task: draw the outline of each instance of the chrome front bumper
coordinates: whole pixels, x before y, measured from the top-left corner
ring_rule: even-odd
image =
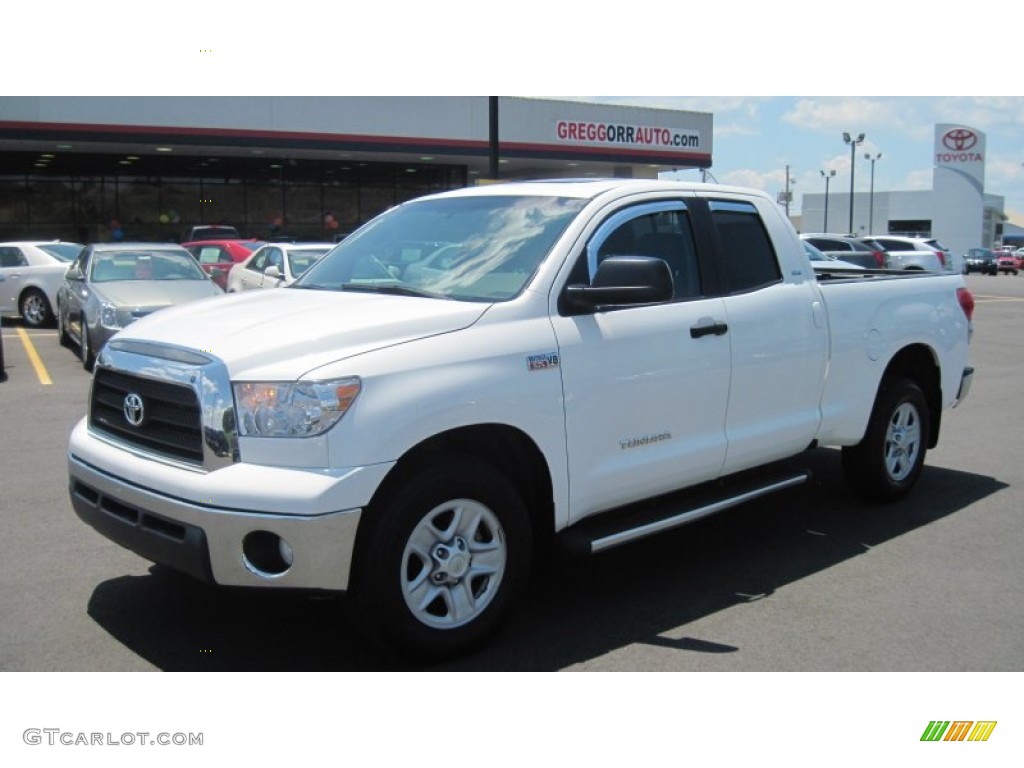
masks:
[[[69,494],[76,513],[101,534],[145,558],[219,585],[308,589],[339,591],[347,588],[361,508],[314,515],[291,515],[222,507],[192,502],[133,484],[104,471],[71,453],[69,457]],[[251,534],[286,542],[290,561],[288,568],[266,569],[243,545]]]

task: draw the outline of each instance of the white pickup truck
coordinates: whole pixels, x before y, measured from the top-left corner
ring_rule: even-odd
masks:
[[[448,192],[399,205],[352,234],[288,289],[224,297],[159,312],[122,330],[98,355],[88,414],[74,429],[69,444],[70,497],[77,514],[99,532],[144,557],[220,585],[346,591],[359,623],[400,650],[429,658],[465,652],[493,633],[526,583],[536,553],[555,541],[595,554],[806,480],[805,471],[773,472],[772,464],[817,445],[842,447],[842,463],[853,489],[872,500],[896,500],[916,484],[926,451],[937,443],[941,413],[965,397],[974,371],[967,364],[973,302],[960,275],[815,275],[794,230],[768,195],[738,188],[664,181],[596,180],[510,183]]]

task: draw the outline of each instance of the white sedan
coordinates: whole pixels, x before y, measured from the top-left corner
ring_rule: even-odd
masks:
[[[304,243],[300,244],[280,243],[272,243],[263,246],[255,251],[248,258],[232,267],[227,280],[227,292],[238,292],[246,290],[274,288],[290,284],[337,244],[331,243]]]
[[[62,284],[67,267],[83,248],[82,244],[54,241],[49,242],[32,241],[0,243],[0,316],[20,316],[25,326],[36,328],[53,322],[57,292]]]

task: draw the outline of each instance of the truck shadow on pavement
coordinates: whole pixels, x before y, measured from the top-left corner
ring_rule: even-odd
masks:
[[[582,663],[634,643],[647,643],[689,653],[735,653],[742,649],[708,640],[663,637],[707,615],[772,594],[775,590],[853,558],[878,545],[953,514],[1008,486],[994,478],[930,466],[910,498],[894,506],[868,506],[853,497],[842,479],[838,450],[815,450],[798,458],[815,473],[810,484],[724,513],[664,535],[595,557],[557,561],[538,576],[504,629],[476,655],[427,668],[410,665],[363,644],[340,599],[211,587],[155,565],[146,576],[124,576],[98,584],[88,604],[88,614],[117,640],[159,669],[170,671],[338,671],[373,670],[552,671]]]

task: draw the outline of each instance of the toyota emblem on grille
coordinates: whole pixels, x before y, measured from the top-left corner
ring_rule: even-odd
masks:
[[[125,398],[123,404],[123,413],[126,420],[130,425],[137,427],[142,424],[145,416],[144,409],[144,403],[141,397],[135,393],[129,393]]]

